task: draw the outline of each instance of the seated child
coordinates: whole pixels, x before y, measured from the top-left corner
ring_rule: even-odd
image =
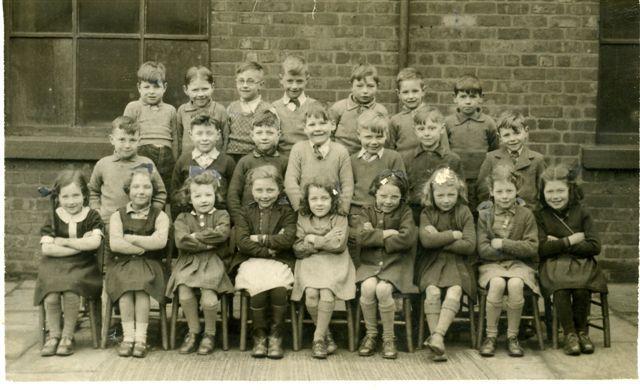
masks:
[[[287,202],[280,197],[283,189],[282,177],[278,169],[271,165],[265,165],[251,169],[246,180],[254,200],[240,211],[236,224],[238,243],[238,252],[229,268],[233,270],[239,265],[236,280],[236,290],[246,290],[251,297],[250,304],[253,332],[253,348],[251,354],[255,358],[267,357],[278,360],[283,357],[282,339],[284,319],[288,306],[288,292],[292,287],[294,281],[293,270],[295,260],[291,248],[296,238],[296,215]],[[269,334],[267,344],[267,331],[270,327]]]
[[[361,64],[354,67],[350,77],[351,93],[348,98],[338,101],[330,108],[329,113],[330,119],[336,126],[333,131],[333,139],[338,143],[346,147],[349,154],[356,153],[361,147],[357,134],[357,119],[363,111],[370,110],[374,111],[384,116],[388,116],[387,110],[383,105],[376,102],[375,99],[379,82],[379,77],[376,69],[373,65]]]
[[[74,333],[78,316],[81,296],[90,299],[99,299],[102,288],[102,277],[95,251],[101,245],[103,224],[98,211],[88,208],[89,192],[86,180],[80,171],[66,170],[59,174],[49,195],[51,195],[52,211],[41,231],[42,257],[39,266],[34,296],[34,305],[44,305],[48,337],[41,350],[41,356],[68,356],[74,353]],[[64,310],[64,327],[60,329],[61,317]]]
[[[200,325],[198,313],[198,303],[193,289],[199,289],[201,293],[200,302],[204,318],[205,328],[197,350],[198,355],[211,354],[215,347],[216,319],[218,304],[218,294],[233,292],[233,286],[225,271],[225,266],[222,259],[228,255],[228,241],[230,229],[230,219],[227,211],[215,209],[216,193],[218,182],[211,172],[205,171],[188,178],[184,185],[186,193],[189,197],[193,210],[179,214],[175,222],[175,242],[179,252],[179,256],[166,287],[166,296],[172,298],[177,290],[180,303],[188,323],[189,331],[179,350],[179,354],[187,354],[195,352],[200,332]]]

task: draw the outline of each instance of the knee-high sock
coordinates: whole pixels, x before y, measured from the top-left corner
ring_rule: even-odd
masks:
[[[180,303],[182,307],[189,329],[189,333],[200,333],[200,324],[198,312],[198,304],[195,296],[187,299],[180,299]]]
[[[335,305],[335,301],[326,301],[320,300],[317,309],[317,318],[316,327],[313,340],[324,340],[332,315]]]
[[[424,308],[425,317],[429,328],[429,332],[432,334],[436,331],[440,316],[441,310],[440,296],[432,297],[428,295],[423,304]]]
[[[70,292],[64,292],[63,297],[64,326],[62,332],[62,337],[73,338],[74,333],[79,311],[80,298],[77,294]]]
[[[62,333],[60,323],[61,322],[62,308],[59,300],[56,302],[45,302],[46,321],[49,332],[49,337],[53,337],[60,338]]]
[[[587,332],[588,328],[588,316],[590,311],[591,301],[591,291],[586,289],[576,289],[573,293],[573,316],[575,327],[578,332]]]
[[[435,333],[438,333],[444,336],[454,319],[456,315],[460,308],[460,301],[452,299],[445,299],[443,303]]]
[[[507,337],[513,337],[518,335],[524,302],[524,299],[515,302],[508,298],[507,303],[507,320],[508,322]]]
[[[205,324],[204,329],[205,334],[211,335],[215,335],[216,331],[216,320],[218,305],[208,306],[210,305],[203,305],[202,310],[203,308],[203,315]]]
[[[381,320],[383,328],[383,332],[382,335],[383,339],[394,338],[394,320],[395,306],[395,302],[392,301],[391,304],[383,305],[382,304],[378,306],[380,313]]]
[[[319,305],[311,305],[310,302],[307,302],[306,305],[307,309],[314,324],[317,324],[318,319],[318,315]]]
[[[564,334],[576,333],[576,327],[575,329],[574,319],[571,301],[571,290],[567,289],[562,289],[554,292],[553,299],[553,303],[556,307],[559,322],[563,329]]]
[[[375,301],[367,302],[361,298],[360,303],[366,330],[366,334],[372,336],[377,336],[378,332],[377,315],[377,305]]]
[[[502,301],[490,301],[487,297],[486,306],[486,333],[487,337],[497,337],[498,329],[498,323],[502,310]]]

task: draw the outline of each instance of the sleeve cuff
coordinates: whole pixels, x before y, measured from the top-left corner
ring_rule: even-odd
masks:
[[[54,237],[48,236],[43,236],[42,238],[41,236],[40,244],[50,244],[54,243]]]

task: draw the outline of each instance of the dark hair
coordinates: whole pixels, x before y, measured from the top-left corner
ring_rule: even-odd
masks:
[[[496,129],[500,135],[500,129],[506,128],[507,129],[512,129],[517,135],[528,130],[525,120],[524,116],[519,112],[512,110],[505,110],[500,114],[496,123]]]
[[[219,180],[215,177],[213,173],[209,171],[205,171],[197,175],[188,177],[185,181],[182,187],[179,192],[182,198],[179,203],[184,206],[190,204],[190,187],[192,184],[203,185],[211,185],[215,192],[215,203],[218,204],[224,200],[221,194],[217,191],[220,186]]]
[[[399,90],[402,82],[410,80],[416,80],[420,81],[421,87],[424,88],[424,82],[422,74],[419,71],[412,67],[408,67],[399,71],[399,72],[396,78],[397,89]]]
[[[551,208],[548,204],[544,195],[545,184],[551,181],[561,181],[567,184],[569,191],[569,197],[567,207],[570,207],[580,203],[584,196],[582,189],[577,182],[578,168],[576,167],[571,168],[563,164],[558,164],[546,168],[541,175],[539,180],[540,184],[539,197],[542,206],[545,207]]]
[[[58,174],[53,185],[53,189],[58,199],[61,189],[71,184],[75,183],[81,191],[83,198],[83,205],[86,206],[89,204],[89,190],[86,178],[80,170],[72,169],[65,169]],[[59,202],[59,199],[55,200]]]
[[[319,118],[328,121],[332,121],[327,108],[323,104],[318,102],[314,102],[308,106],[305,116],[305,120],[311,117],[315,118]]]
[[[413,121],[414,125],[424,125],[428,119],[434,123],[439,123],[444,124],[444,117],[440,111],[437,108],[429,106],[424,106],[416,109],[413,117]]]
[[[356,130],[359,134],[361,129],[366,129],[375,134],[381,134],[385,136],[388,136],[389,121],[386,116],[373,110],[365,110],[358,116],[357,121],[357,126]]]
[[[147,61],[140,66],[137,73],[138,83],[143,81],[155,84],[164,84],[166,80],[166,71],[165,67],[162,63],[153,61]]]
[[[522,183],[521,177],[515,172],[513,166],[506,164],[497,164],[493,169],[490,175],[486,178],[488,187],[489,189],[493,190],[494,183],[500,181],[511,183],[515,186],[517,191],[519,189]]]
[[[377,70],[374,65],[366,64],[359,64],[354,66],[351,73],[350,79],[350,83],[353,83],[354,80],[363,80],[370,75],[378,85],[379,83],[379,79]]]
[[[263,74],[264,76],[264,69],[262,65],[256,62],[252,61],[248,61],[238,65],[236,69],[236,75],[249,70],[254,70],[259,72]]]
[[[339,213],[341,203],[340,198],[340,193],[334,184],[332,184],[327,180],[317,177],[305,185],[303,191],[303,198],[301,199],[299,211],[302,216],[309,216],[313,215],[310,209],[309,202],[309,193],[311,186],[325,190],[331,197],[331,206],[328,215],[331,215]]]
[[[140,132],[140,128],[139,123],[134,119],[130,117],[126,116],[119,116],[112,121],[112,133],[117,129],[123,130],[126,135],[134,135]]]
[[[187,86],[195,79],[202,79],[213,85],[214,81],[212,72],[205,66],[193,66],[188,69],[185,75],[184,82],[185,86]]]
[[[460,92],[464,92],[470,94],[475,94],[482,95],[482,87],[480,82],[478,78],[472,75],[466,75],[461,77],[455,82],[454,87],[454,94],[456,95]]]
[[[278,187],[279,191],[282,192],[284,188],[283,182],[283,178],[277,168],[272,165],[268,164],[254,168],[249,171],[246,177],[246,181],[252,188],[254,181],[261,179],[271,179],[275,182]]]
[[[191,120],[190,125],[192,129],[194,125],[195,126],[198,125],[209,126],[213,127],[220,132],[221,128],[221,124],[219,120],[215,118],[205,114],[199,114],[201,115],[197,115]]]
[[[271,108],[267,108],[257,112],[254,117],[252,123],[252,128],[260,126],[264,126],[273,127],[280,130],[280,120],[275,110]]]
[[[130,193],[130,189],[132,181],[135,176],[142,175],[148,177],[149,180],[152,186],[152,197],[157,191],[156,183],[152,179],[152,174],[146,169],[138,168],[140,169],[133,169],[130,173],[123,186],[124,191],[129,197]]]
[[[397,170],[385,169],[377,175],[373,179],[369,189],[369,195],[375,196],[377,192],[380,187],[386,184],[390,184],[394,185],[399,188],[401,195],[401,203],[404,203],[406,200],[406,196],[409,188],[409,184],[406,173],[401,170]]]
[[[455,186],[458,191],[458,195],[457,204],[468,204],[467,191],[465,181],[459,177],[455,171],[448,167],[443,167],[435,170],[423,187],[421,199],[422,205],[427,208],[436,208],[433,195],[433,185],[448,185]]]

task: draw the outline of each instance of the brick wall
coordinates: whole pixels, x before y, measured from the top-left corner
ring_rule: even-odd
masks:
[[[448,114],[452,108],[452,82],[462,74],[475,74],[482,80],[485,93],[485,111],[493,115],[505,108],[515,108],[530,117],[530,145],[548,157],[549,162],[559,161],[574,162],[580,157],[580,145],[593,145],[595,140],[598,46],[598,1],[428,1],[410,0],[409,65],[417,67],[425,76],[428,91],[426,100]],[[309,63],[312,78],[308,86],[309,95],[329,104],[349,94],[348,78],[353,65],[364,61],[376,65],[381,77],[378,99],[392,112],[396,112],[395,75],[398,70],[400,4],[399,0],[337,1],[321,0],[212,0],[211,33],[211,67],[216,77],[215,98],[225,104],[235,99],[234,68],[242,60],[257,60],[267,68],[265,99],[274,100],[282,96],[277,77],[281,60],[290,53],[302,55]],[[603,253],[600,257],[614,280],[633,280],[637,279],[638,247],[638,171],[584,171],[583,173],[588,206],[592,208],[603,243]],[[36,264],[37,234],[47,202],[32,197],[39,182],[50,184],[54,171],[67,162],[49,162],[7,161],[6,180],[6,256],[8,272],[34,272]],[[20,226],[12,226],[15,220],[26,222]]]

